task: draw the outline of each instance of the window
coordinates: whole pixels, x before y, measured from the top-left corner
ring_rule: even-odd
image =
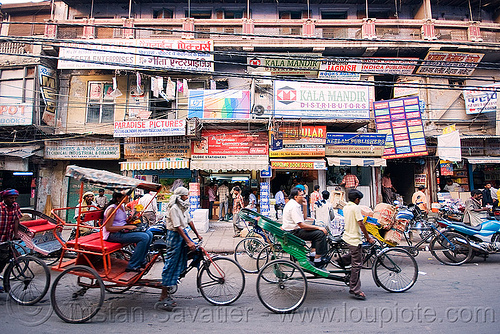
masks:
[[[169,19],[173,18],[173,14],[172,10],[171,10],[163,8],[161,9],[154,9],[153,12],[153,18],[156,19]]]
[[[210,10],[202,10],[198,11],[191,11],[191,18],[200,19],[211,19],[212,17],[212,11]],[[188,12],[187,10],[185,13],[185,17],[189,17]]]
[[[115,103],[113,95],[113,87],[111,82],[88,82],[88,97],[87,110],[86,123],[112,123],[114,120],[114,115]]]
[[[280,11],[279,14],[279,18],[282,19],[302,19],[302,11]]]
[[[321,12],[321,19],[347,19],[347,13],[346,11],[343,11],[339,12]]]

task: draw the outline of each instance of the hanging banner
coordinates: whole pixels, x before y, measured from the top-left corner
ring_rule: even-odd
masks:
[[[181,136],[186,134],[186,121],[181,119],[170,120],[151,119],[153,120],[131,121],[118,121],[114,122],[114,137],[145,137],[168,136]]]
[[[429,51],[421,65],[417,70],[416,74],[444,75],[461,76],[471,76],[478,64],[483,58],[484,54],[476,53],[449,52],[447,51]]]
[[[274,85],[275,113],[273,116],[287,118],[306,118],[329,119],[335,118],[342,119],[369,119],[369,86],[364,86],[325,84],[317,83],[286,81],[276,81]]]
[[[263,132],[247,132],[243,131],[233,132],[229,132],[221,130],[207,130],[202,132],[202,141],[192,141],[192,145],[191,149],[192,155],[192,159],[211,159],[224,158],[224,156],[240,156],[246,159],[259,159],[263,157],[268,158],[268,142],[267,133]]]
[[[388,159],[428,155],[423,125],[420,110],[418,97],[405,98],[383,101],[378,101],[373,103],[377,132],[383,134],[387,135],[385,148],[383,158]]]
[[[214,55],[206,52],[213,51],[213,40],[179,40],[157,39],[95,39],[90,41],[88,46],[80,43],[61,43],[59,54],[58,69],[139,69],[143,68],[181,70],[189,70],[214,72]],[[182,52],[184,50],[197,52]]]
[[[384,151],[386,140],[386,134],[370,133],[336,133],[328,132],[326,140],[326,156],[376,156],[381,157]]]
[[[497,101],[498,91],[500,91],[500,84],[493,84],[487,86],[479,87],[471,89],[464,89],[463,93],[466,109],[466,114],[475,114],[491,112],[497,112]]]
[[[300,136],[298,133],[299,129],[290,127],[279,127],[279,134],[272,131],[269,132],[270,149],[269,154],[270,157],[325,157],[326,126],[302,126],[300,130]]]
[[[188,109],[189,107],[188,118],[221,119],[246,119],[250,118],[250,91],[234,90],[190,90],[189,92]]]
[[[56,124],[56,112],[58,92],[58,88],[57,71],[45,66],[39,65],[38,69],[40,88],[40,93],[45,104],[45,108],[43,109],[42,120],[46,125],[54,127]]]

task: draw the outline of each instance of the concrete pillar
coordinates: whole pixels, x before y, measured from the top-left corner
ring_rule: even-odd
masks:
[[[375,39],[377,38],[376,31],[375,23],[376,19],[366,18],[363,19],[362,28],[362,38],[365,39]]]
[[[302,30],[302,36],[307,37],[311,37],[315,36],[315,21],[311,19],[305,19],[304,21],[303,19]]]
[[[185,18],[185,19],[182,26],[182,30],[184,30],[182,37],[184,39],[194,39],[194,32],[195,28],[194,23],[194,19],[192,18]]]
[[[133,29],[123,29],[123,38],[126,38],[133,39],[135,35],[135,30]],[[133,28],[134,26],[134,19],[132,18],[124,18],[123,21],[123,27],[128,28]]]
[[[242,21],[242,29],[243,35],[244,33],[243,39],[252,39],[255,37],[251,36],[247,36],[249,35],[253,35],[254,33],[254,20],[252,19],[243,18]]]
[[[468,33],[468,39],[469,41],[478,42],[482,42],[483,40],[481,36],[480,26],[480,22],[475,21],[471,21],[469,22]]]
[[[85,25],[83,28],[83,37],[87,39],[94,39],[95,37],[95,19],[93,18],[89,18],[91,19],[84,19],[84,23]]]
[[[45,26],[44,35],[45,38],[57,38],[57,25],[52,21],[48,21]]]

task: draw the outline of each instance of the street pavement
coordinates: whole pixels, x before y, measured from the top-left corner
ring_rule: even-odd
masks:
[[[209,231],[205,233],[200,232],[200,234],[203,238],[203,247],[210,253],[215,253],[226,254],[233,253],[236,246],[239,241],[243,239],[241,238],[243,237],[233,238],[234,232],[233,228],[232,221],[223,221],[211,220],[209,224]],[[244,236],[246,231],[244,230],[241,235]]]

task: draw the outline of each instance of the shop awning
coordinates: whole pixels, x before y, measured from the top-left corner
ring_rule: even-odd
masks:
[[[496,164],[500,163],[500,157],[492,157],[482,156],[479,156],[475,157],[463,157],[467,159],[470,164]]]
[[[333,157],[327,157],[328,165],[331,166],[350,166],[379,167],[386,166],[386,159],[380,158],[353,158],[345,157],[347,158]]]
[[[250,160],[233,158],[229,159],[213,159],[195,160],[191,160],[191,169],[194,170],[219,171],[219,170],[236,171],[254,170],[259,171],[268,169],[269,163],[267,156],[258,159],[254,159]]]
[[[31,145],[29,146],[8,147],[0,148],[0,156],[7,156],[16,157],[24,159],[36,154],[38,153],[35,151],[41,150],[41,146],[39,145]],[[40,151],[40,155],[42,156],[44,151]]]
[[[323,170],[327,169],[326,163],[324,159],[271,159],[271,169],[294,170]]]
[[[189,168],[189,159],[181,159],[183,160],[161,161],[147,161],[125,162],[120,162],[120,167],[121,171],[144,170],[154,170],[177,169],[182,169]]]

